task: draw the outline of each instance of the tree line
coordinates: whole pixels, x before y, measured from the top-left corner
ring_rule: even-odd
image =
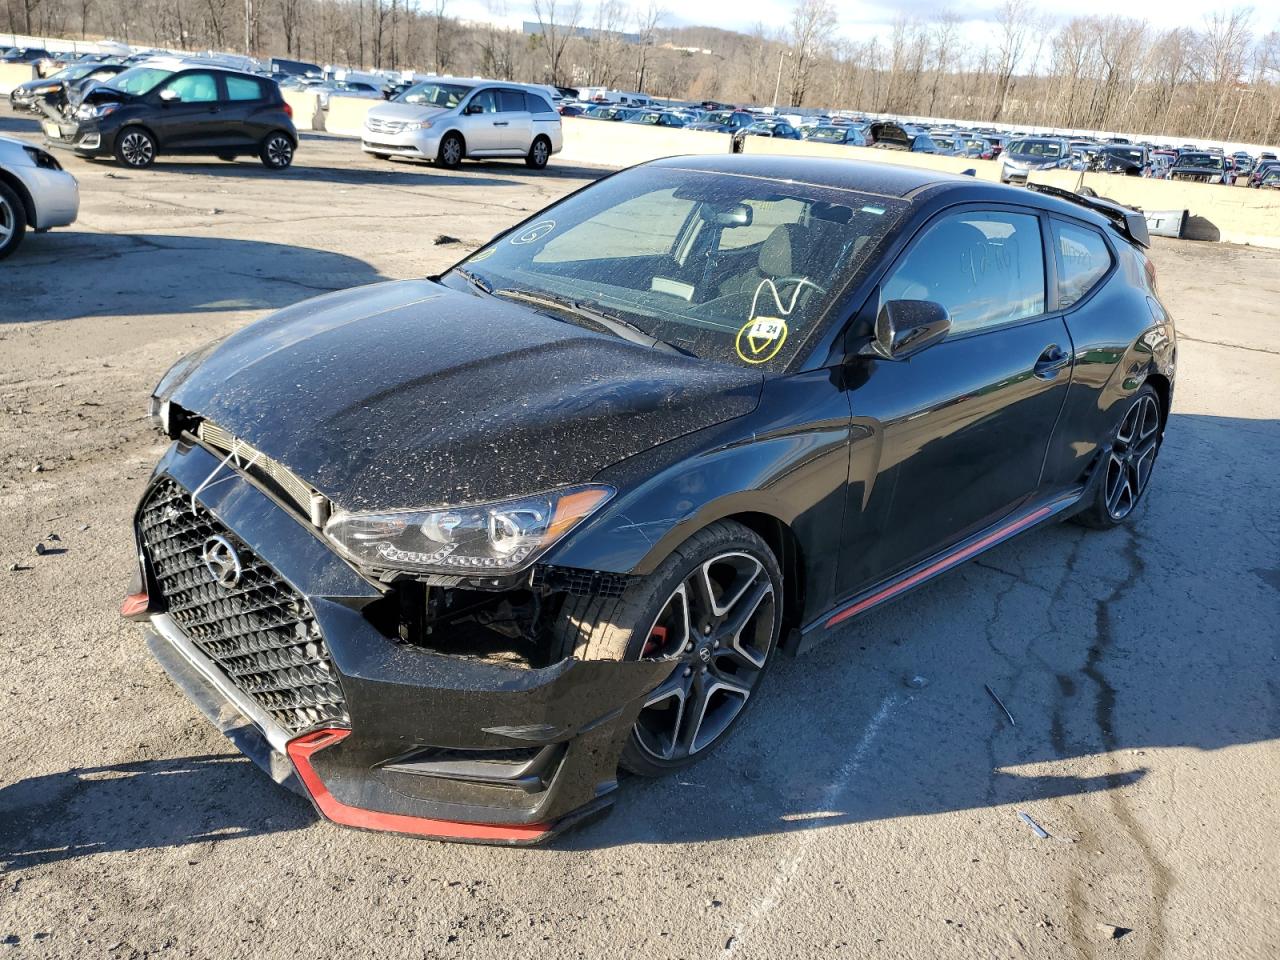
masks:
[[[244,52],[359,67],[402,69],[579,86],[598,85],[640,90],[660,97],[867,112],[1266,143],[1280,142],[1280,30],[1249,8],[1208,9],[1197,26],[1161,30],[1142,20],[1123,16],[1054,18],[1031,0],[1006,0],[993,20],[976,26],[953,12],[896,19],[888,31],[853,40],[839,30],[835,0],[796,0],[788,21],[742,33],[707,27],[675,27],[657,0],[638,6],[619,0],[533,0],[534,33],[457,19],[446,0],[0,0],[0,31],[71,38],[105,38],[175,49]],[[494,21],[509,19],[505,0],[489,0]]]

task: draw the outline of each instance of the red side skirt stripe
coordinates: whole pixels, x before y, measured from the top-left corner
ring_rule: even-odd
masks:
[[[1045,506],[1013,523],[994,531],[980,540],[942,558],[907,578],[895,583],[835,614],[826,621],[825,627],[830,628],[967,559],[999,541],[1007,538],[1054,512],[1053,506]]]

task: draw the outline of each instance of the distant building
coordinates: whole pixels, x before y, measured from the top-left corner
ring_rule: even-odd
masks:
[[[605,36],[613,36],[628,44],[639,44],[641,40],[640,34],[622,32],[604,31],[589,27],[579,26],[573,29],[572,36],[579,39],[590,40]],[[543,24],[539,22],[523,21],[523,34],[528,35],[542,36],[546,31]],[[562,30],[567,28],[556,26],[556,30]]]

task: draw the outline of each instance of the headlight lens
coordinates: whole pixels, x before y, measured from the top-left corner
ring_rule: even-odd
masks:
[[[105,117],[118,109],[119,103],[101,103],[103,104],[92,105],[86,104],[81,106],[77,112],[77,117],[81,119],[93,119]]]
[[[403,131],[414,131],[428,129],[432,127],[434,121],[428,120],[424,120],[422,121],[404,123]]]
[[[530,566],[540,555],[614,495],[614,488],[603,485],[584,485],[514,500],[420,511],[377,513],[335,513],[325,527],[325,534],[343,554],[359,566],[371,569],[426,573],[500,575],[516,573]]]

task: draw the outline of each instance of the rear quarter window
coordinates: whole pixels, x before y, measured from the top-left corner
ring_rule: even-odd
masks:
[[[248,77],[226,76],[225,79],[229,101],[248,101],[265,99],[265,92],[262,85],[258,80]]]
[[[1055,250],[1058,262],[1058,289],[1059,307],[1067,310],[1086,297],[1109,271],[1112,263],[1112,255],[1102,235],[1092,228],[1054,221],[1053,228]]]

